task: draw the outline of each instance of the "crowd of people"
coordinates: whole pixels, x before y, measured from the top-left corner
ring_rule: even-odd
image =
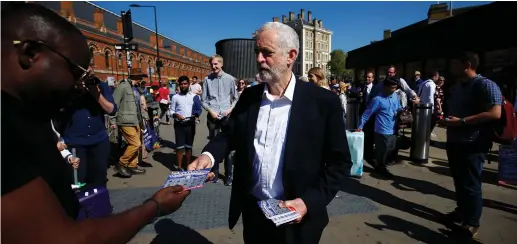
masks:
[[[130,69],[130,78],[120,81],[114,90],[92,75],[89,65],[91,57],[84,35],[72,24],[54,12],[40,5],[24,3],[2,3],[2,71],[2,96],[2,242],[10,243],[126,243],[145,225],[178,209],[190,192],[178,186],[162,188],[140,205],[110,216],[77,221],[80,204],[71,186],[73,168],[78,168],[80,181],[94,185],[105,185],[110,146],[110,130],[119,132],[127,143],[114,168],[118,174],[128,177],[146,172],[138,164],[142,150],[142,131],[146,116],[146,92],[140,90],[145,73],[138,69]],[[213,72],[204,79],[202,86],[193,85],[187,76],[178,77],[178,93],[172,96],[166,85],[151,94],[162,109],[161,115],[173,118],[179,167],[188,170],[211,169],[208,181],[217,182],[219,177],[219,164],[225,160],[225,184],[232,186],[228,226],[233,229],[242,214],[244,243],[268,243],[310,244],[319,243],[323,231],[329,222],[327,207],[340,189],[352,165],[345,129],[344,114],[348,86],[333,79],[328,84],[321,69],[310,69],[307,82],[297,79],[291,71],[299,53],[299,37],[292,28],[280,22],[268,22],[257,31],[256,44],[259,82],[248,87],[244,80],[235,78],[223,71],[223,58],[215,54],[209,61]],[[447,152],[457,195],[457,210],[444,216],[460,224],[455,231],[459,236],[469,239],[477,233],[482,206],[480,175],[488,147],[488,123],[501,117],[501,94],[497,84],[475,73],[480,61],[476,54],[466,53],[459,57],[461,62],[453,69],[458,80],[444,91],[443,112],[446,118],[437,122],[447,127]],[[359,93],[364,111],[357,129],[365,132],[365,155],[377,159],[365,158],[382,176],[393,177],[385,167],[396,153],[397,116],[410,104],[436,101],[436,82],[440,80],[439,74],[434,72],[412,89],[405,80],[397,76],[395,67],[389,67],[387,78],[375,84],[372,71],[368,73]],[[293,209],[302,216],[292,223],[277,226],[262,213],[257,202],[269,199],[282,200],[281,206]],[[196,124],[203,108],[206,112],[209,141],[198,158],[191,162],[193,140]],[[65,150],[73,147],[72,156]],[[111,116],[109,123],[105,115]]]

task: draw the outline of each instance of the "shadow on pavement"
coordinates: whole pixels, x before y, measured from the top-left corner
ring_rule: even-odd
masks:
[[[444,142],[432,140],[430,142],[430,146],[440,149],[445,150],[446,143]]]
[[[167,140],[163,140],[162,138],[161,142],[161,146],[164,147],[170,148],[172,149],[176,149],[176,144],[174,142]]]
[[[365,223],[365,225],[378,230],[383,231],[384,229],[396,231],[403,233],[409,237],[415,240],[419,241],[423,243],[449,243],[449,238],[442,234],[431,230],[421,225],[413,223],[403,219],[394,216],[388,215],[378,215],[378,219],[384,223],[384,225]]]
[[[485,184],[489,184],[503,187],[511,189],[517,189],[517,187],[508,186],[504,185],[499,185],[498,182],[498,175],[497,171],[485,168],[484,168],[481,176],[482,178],[482,182]],[[451,177],[450,172],[450,170],[447,162],[439,161],[435,160],[431,162],[437,166],[429,167],[427,167],[429,171],[438,174],[445,176]],[[424,166],[426,165],[421,165]]]
[[[393,179],[392,186],[397,189],[403,191],[414,191],[429,195],[434,195],[455,201],[455,192],[434,183],[422,180],[415,179],[402,176],[395,176]],[[484,203],[484,207],[486,207],[505,212],[513,214],[517,214],[517,206],[515,206],[501,202],[489,199],[483,199]],[[371,174],[370,176],[377,179],[384,179],[375,174]],[[433,167],[427,167],[432,171]]]
[[[179,170],[176,155],[176,153],[167,153],[156,151],[155,150],[152,157],[155,161],[160,163],[172,171],[176,171]],[[183,167],[186,168],[186,166],[191,162],[186,162],[186,160],[184,157]],[[196,159],[197,158],[196,156],[192,156],[192,161]]]
[[[178,224],[173,221],[169,219],[162,219],[155,224],[155,230],[157,235],[151,242],[151,244],[162,244],[179,243],[212,244],[209,240],[196,231],[184,225]]]
[[[355,179],[349,178],[345,178],[343,186],[341,190],[344,192],[364,197],[383,205],[395,209],[402,211],[427,220],[442,224],[443,214],[438,211],[400,198],[388,192],[363,184],[359,181]],[[375,174],[371,174],[372,177]]]

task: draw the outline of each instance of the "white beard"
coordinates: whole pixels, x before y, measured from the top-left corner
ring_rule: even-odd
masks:
[[[265,64],[264,64],[260,67],[265,68],[269,70],[260,70],[259,73],[260,77],[263,82],[268,82],[280,79],[282,74],[286,72],[288,69],[287,64],[286,66],[282,66],[274,67],[271,68]]]

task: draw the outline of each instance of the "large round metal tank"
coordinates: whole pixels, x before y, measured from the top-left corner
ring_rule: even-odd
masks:
[[[224,60],[223,65],[223,71],[237,78],[251,79],[255,79],[255,75],[259,72],[258,71],[256,60],[255,49],[255,39],[226,39],[218,41],[215,45],[216,47],[216,53],[222,56]]]

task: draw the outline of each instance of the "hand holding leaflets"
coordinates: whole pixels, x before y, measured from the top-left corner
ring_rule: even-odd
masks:
[[[260,208],[266,217],[274,222],[277,227],[283,224],[294,222],[302,217],[294,208],[290,207],[283,207],[282,201],[274,199],[269,199],[267,200],[259,201],[258,204]]]
[[[167,178],[162,188],[165,188],[170,186],[174,186],[178,185],[183,187],[184,190],[189,190],[197,188],[203,187],[208,174],[210,171],[206,169],[201,170],[181,171],[172,172]]]

